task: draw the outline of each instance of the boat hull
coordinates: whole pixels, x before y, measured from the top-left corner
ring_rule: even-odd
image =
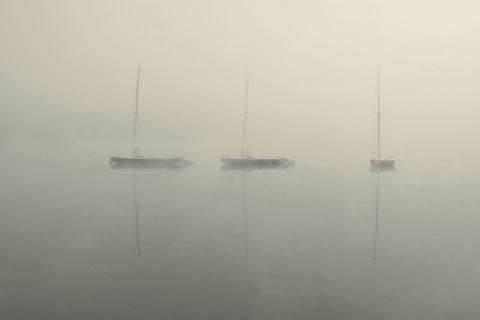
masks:
[[[372,166],[383,167],[390,167],[394,166],[395,162],[395,159],[388,158],[388,159],[370,159]]]
[[[228,170],[226,171],[233,170],[284,170],[288,170],[289,167],[290,169],[291,164],[269,165],[261,164],[263,165],[256,165],[252,164],[246,165],[231,165],[225,164],[222,166],[222,170]]]
[[[184,160],[182,157],[155,158],[143,158],[123,157],[111,157],[111,164],[117,164],[140,165],[168,165],[183,164]]]
[[[222,162],[226,165],[231,166],[237,166],[241,167],[246,166],[259,167],[264,166],[268,167],[275,166],[284,166],[293,165],[294,161],[286,157],[280,157],[276,158],[221,158]]]

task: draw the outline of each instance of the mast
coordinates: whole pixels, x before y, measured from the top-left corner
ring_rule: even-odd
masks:
[[[378,111],[377,109],[378,121],[378,156],[379,160],[381,158],[380,151],[380,70],[378,67],[377,84],[378,88],[377,89],[377,103]]]
[[[243,140],[242,157],[245,157],[246,138],[246,129],[247,111],[248,93],[248,82],[249,70],[247,67],[246,89],[245,99],[245,103],[244,122],[244,129]]]
[[[136,139],[137,121],[138,106],[139,88],[139,84],[140,70],[140,66],[138,66],[137,78],[136,93],[135,115],[135,117],[134,134],[133,149],[133,156],[134,158],[137,156],[136,151]]]

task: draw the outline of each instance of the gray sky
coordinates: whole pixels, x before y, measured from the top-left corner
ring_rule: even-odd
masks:
[[[233,155],[240,153],[246,68],[250,67],[249,122],[249,139],[252,149],[262,149],[275,155],[298,152],[297,145],[308,143],[332,153],[352,147],[370,153],[376,103],[376,70],[380,66],[382,74],[382,103],[388,115],[389,148],[396,154],[410,154],[438,146],[440,140],[457,154],[468,155],[478,133],[480,66],[479,26],[480,1],[323,1],[313,0],[277,1],[256,0],[250,1],[127,1],[5,0],[0,3],[0,50],[1,141],[10,142],[42,138],[67,143],[95,142],[123,148],[119,152],[130,152],[131,146],[137,65],[142,65],[139,123],[139,138],[145,152],[161,145],[175,153],[188,152],[186,145],[204,144],[216,152]]]

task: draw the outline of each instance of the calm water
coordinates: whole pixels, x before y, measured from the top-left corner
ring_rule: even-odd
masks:
[[[60,149],[42,153],[19,152],[17,158],[3,159],[1,168],[0,263],[0,309],[5,319],[358,319],[478,319],[480,312],[477,298],[480,293],[480,220],[478,216],[480,182],[478,165],[465,157],[456,162],[454,156],[442,162],[434,155],[420,161],[411,155],[399,159],[395,171],[371,172],[367,156],[357,152],[344,157],[326,154],[315,157],[306,153],[296,157],[297,165],[287,170],[223,170],[218,155],[209,154],[197,159],[190,157],[195,165],[179,170],[111,170],[108,161],[109,153],[88,153],[87,148],[63,155]]]

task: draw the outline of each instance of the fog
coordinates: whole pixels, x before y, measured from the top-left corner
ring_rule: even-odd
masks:
[[[0,2],[0,139],[3,155],[0,161],[2,204],[0,257],[4,261],[0,280],[10,291],[0,305],[13,319],[26,319],[35,314],[38,319],[143,319],[160,318],[299,319],[312,317],[334,319],[479,319],[475,299],[478,294],[477,218],[480,158],[477,146],[479,110],[480,59],[480,1],[384,1],[254,0],[232,1],[21,0]],[[137,140],[143,156],[181,155],[195,164],[182,170],[110,171],[110,156],[132,154],[138,65],[140,69]],[[221,171],[220,156],[241,156],[247,68],[249,72],[247,146],[254,156],[291,156],[297,164],[288,170]],[[384,151],[398,158],[395,171],[371,174],[368,161],[376,149],[378,68]],[[142,259],[137,261],[134,211],[138,216]],[[375,189],[381,185],[380,212],[375,223]],[[373,262],[373,235],[378,228],[378,258]],[[29,304],[32,313],[22,307]]]
[[[479,81],[479,47],[476,40],[479,23],[476,19],[480,6],[474,1],[343,1],[180,1],[176,2],[140,1],[8,1],[1,4],[1,33],[4,48],[1,53],[2,141],[8,144],[20,139],[23,146],[38,139],[61,141],[67,145],[91,146],[93,141],[108,153],[129,153],[131,148],[137,64],[142,66],[139,105],[139,142],[144,153],[190,154],[188,144],[207,144],[202,153],[238,153],[241,146],[246,68],[250,68],[249,118],[248,131],[250,148],[258,152],[281,154],[301,151],[296,148],[286,150],[286,145],[307,144],[332,156],[359,146],[370,154],[376,99],[377,67],[381,70],[381,99],[388,116],[389,147],[399,156],[420,152],[432,154],[432,144],[461,148],[450,151],[458,156],[471,156],[478,100],[476,88]]]

